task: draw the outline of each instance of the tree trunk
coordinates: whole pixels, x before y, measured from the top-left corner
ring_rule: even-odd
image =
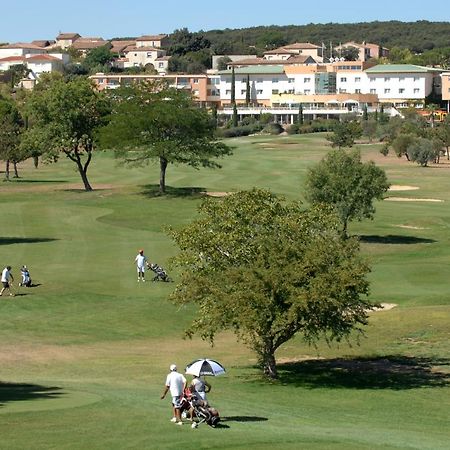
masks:
[[[14,173],[14,178],[19,178],[19,176],[17,166],[17,162],[14,161],[13,163]]]
[[[6,160],[5,175],[5,180],[8,181],[10,180],[10,161],[8,160]]]
[[[269,378],[274,379],[278,378],[278,374],[277,370],[275,357],[273,347],[270,345],[266,345],[264,349],[260,353],[258,358],[261,366],[263,370],[265,376]]]
[[[164,194],[166,190],[165,180],[166,170],[168,163],[167,159],[163,157],[160,157],[160,173],[159,192],[162,194]]]
[[[33,157],[34,166],[37,170],[39,162],[39,157],[37,156],[33,156]]]
[[[87,173],[87,168],[82,165],[80,160],[77,160],[76,162],[78,170],[82,179],[84,186],[84,187],[86,191],[92,191],[93,189],[90,184],[88,180]]]

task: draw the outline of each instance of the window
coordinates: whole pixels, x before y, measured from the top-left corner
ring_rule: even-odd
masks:
[[[272,81],[272,83],[278,83],[279,79],[277,78],[273,78]]]
[[[359,93],[357,94],[361,93],[361,89],[355,89],[355,93]]]
[[[275,95],[273,94],[278,94],[279,92],[279,90],[277,89],[272,89],[272,94]]]
[[[245,95],[246,93],[246,89],[242,89],[241,91],[241,95]]]
[[[307,89],[305,89],[304,92],[305,95],[307,95],[311,93],[311,90]]]
[[[340,82],[347,82],[347,78],[345,77],[341,77],[340,80]]]
[[[405,80],[405,78],[406,77],[402,76],[398,78],[400,79],[399,80],[400,82]]]
[[[345,93],[348,91],[345,89],[340,89],[339,92],[341,93]]]
[[[370,89],[370,94],[376,94],[376,89]]]
[[[294,89],[290,89],[286,92],[289,94],[294,94]]]
[[[226,95],[231,95],[231,90],[226,90]]]
[[[288,83],[292,84],[293,82],[294,84],[295,79],[293,78],[288,78]]]
[[[199,79],[197,78],[195,78],[192,80],[193,84],[198,84],[199,83]]]
[[[375,78],[370,78],[370,82],[375,82],[376,81]]]
[[[390,77],[385,77],[384,80],[385,82],[389,82],[390,81]]]
[[[405,91],[405,89],[404,88],[400,88],[399,90],[399,94],[403,94]]]
[[[150,58],[152,57],[152,53],[151,52],[147,52],[146,56]]]
[[[416,94],[420,92],[420,89],[416,88],[414,88],[414,93]]]
[[[96,81],[100,84],[103,84],[104,80],[101,78],[100,78]]]
[[[159,68],[163,68],[164,67],[164,63],[160,62],[159,61],[158,66]]]
[[[258,89],[260,90],[257,90],[257,94],[259,95],[263,94],[263,90],[262,89]]]
[[[210,79],[210,84],[215,85],[221,84],[220,83],[220,79],[218,78],[214,78]]]
[[[304,77],[304,82],[307,83],[308,83],[312,80],[311,79],[310,77],[306,77],[305,79]]]
[[[242,80],[242,83],[246,83],[247,81],[246,77],[245,79],[244,77]]]
[[[361,80],[361,78],[359,77],[355,77],[355,82],[360,82]]]
[[[258,83],[262,83],[263,81],[263,79],[262,78],[258,78],[256,82]]]
[[[384,93],[387,94],[391,93],[390,92],[390,89],[388,88],[386,89],[384,89]]]

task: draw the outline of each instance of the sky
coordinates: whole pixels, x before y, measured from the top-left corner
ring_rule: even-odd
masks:
[[[190,2],[186,0],[151,1],[137,0],[129,2],[125,0],[77,0],[73,2],[46,0],[40,2],[36,0],[0,0],[0,42],[28,42],[39,39],[54,39],[61,32],[76,32],[85,37],[102,37],[107,40],[116,37],[135,37],[147,34],[171,33],[176,29],[185,27],[192,31],[232,28],[242,28],[267,25],[302,25],[310,23],[348,23],[391,20],[412,21],[422,20],[437,21],[450,21],[450,5],[446,2],[427,2],[423,0],[379,0],[372,2],[368,0],[322,0],[318,1],[304,0],[284,0],[280,2],[264,0],[199,0]]]

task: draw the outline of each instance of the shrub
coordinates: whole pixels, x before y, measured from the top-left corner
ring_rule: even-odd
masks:
[[[277,135],[283,132],[284,130],[282,126],[278,123],[270,123],[265,126],[263,131],[272,135]]]
[[[291,124],[287,129],[287,133],[291,135],[300,133],[299,132],[299,125],[297,124]]]
[[[313,131],[312,126],[306,124],[299,127],[299,134],[305,134],[312,133]]]
[[[262,127],[260,124],[257,123],[255,124],[235,127],[223,129],[217,129],[217,136],[227,138],[245,136],[261,131]]]

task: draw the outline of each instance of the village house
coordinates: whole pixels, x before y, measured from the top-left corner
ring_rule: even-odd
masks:
[[[61,33],[56,37],[56,41],[55,46],[56,46],[62,49],[66,49],[72,46],[73,46],[74,42],[81,37],[78,33]]]

